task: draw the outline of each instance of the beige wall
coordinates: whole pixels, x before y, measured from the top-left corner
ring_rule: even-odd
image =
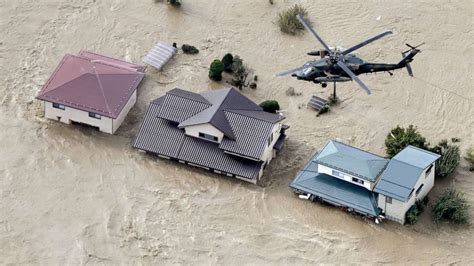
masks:
[[[131,109],[132,109],[136,102],[137,96],[137,91],[136,89],[122,110],[118,117],[114,120],[113,121],[113,133],[117,132],[116,131],[121,125],[125,119]]]
[[[89,117],[89,112],[84,111],[73,108],[66,106],[64,110],[59,109],[53,107],[53,103],[45,101],[43,101],[45,113],[45,118],[46,118],[62,122],[68,124],[72,121],[89,125],[95,127],[99,128],[101,132],[112,134],[118,129],[123,121],[130,110],[134,105],[136,101],[136,91],[129,100],[116,120],[108,117],[103,116],[99,119]]]
[[[199,138],[199,132],[200,132],[214,136],[218,137],[218,142],[221,143],[222,139],[224,136],[223,132],[222,132],[212,125],[207,123],[206,124],[202,124],[189,126],[185,127],[185,134],[191,136]]]
[[[373,190],[373,186],[374,184],[366,180],[348,174],[339,170],[333,169],[343,174],[344,176],[344,178],[339,177],[332,174],[332,168],[319,164],[318,165],[318,171],[319,173],[323,173],[337,178],[343,180],[344,180],[353,184],[364,187],[369,190]],[[352,181],[352,177],[363,180],[364,182],[364,184],[362,184],[355,182]]]

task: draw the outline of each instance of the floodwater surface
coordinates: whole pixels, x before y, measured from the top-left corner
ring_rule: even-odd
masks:
[[[288,187],[293,177],[313,153],[331,137],[383,156],[385,136],[392,127],[413,124],[433,143],[445,138],[458,137],[463,154],[474,142],[473,31],[473,1],[331,1],[293,1],[275,0],[274,6],[263,0],[220,1],[184,0],[180,11],[153,0],[78,0],[58,1],[0,0],[0,152],[0,263],[57,264],[156,264],[304,264],[325,263],[474,264],[474,237],[472,225],[462,226],[432,223],[427,209],[416,226],[402,226],[389,222],[378,225],[335,208],[298,199]],[[257,90],[245,88],[242,93],[257,102],[276,98],[285,111],[286,121],[291,127],[286,148],[265,171],[265,186],[261,187],[145,155],[130,147],[149,102],[175,87],[199,92],[226,86],[208,81],[207,74],[210,62],[228,52],[240,55],[259,77]],[[198,55],[178,54],[161,73],[149,67],[138,93],[138,101],[115,136],[104,134],[86,126],[62,124],[44,119],[41,105],[34,98],[65,53],[76,53],[84,49],[138,63],[157,40],[195,45],[201,50]],[[360,56],[368,61],[394,63],[399,61],[406,42],[414,44],[426,42],[412,64],[415,78],[409,77],[404,69],[388,74],[366,75],[360,76],[374,91],[369,97],[353,82],[337,85],[341,103],[326,114],[316,118],[316,112],[304,107],[311,95],[328,96],[332,90],[288,77],[276,78],[275,73],[298,66],[310,58],[304,53],[321,48],[314,37],[307,33],[296,36],[283,35],[276,25],[277,13],[297,2],[307,7],[312,24],[329,44],[347,47],[384,30],[391,30],[395,33],[359,50]],[[437,182],[435,190],[431,194],[431,205],[442,189],[452,184],[465,192],[471,206],[474,198],[473,174],[465,170],[467,163],[464,159],[454,176]],[[287,96],[284,91],[293,86],[300,96]]]

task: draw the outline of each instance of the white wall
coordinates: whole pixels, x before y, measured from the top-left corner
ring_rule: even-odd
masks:
[[[117,132],[116,131],[120,126],[123,122],[125,118],[134,105],[135,105],[137,96],[137,91],[136,89],[126,104],[117,118],[113,120],[113,133]]]
[[[185,134],[191,136],[199,138],[199,132],[200,132],[214,136],[218,137],[218,141],[220,144],[224,136],[223,132],[222,132],[212,125],[208,123],[205,124],[193,125],[185,127]]]
[[[406,213],[411,206],[416,203],[415,201],[423,198],[429,193],[432,188],[434,184],[435,165],[433,162],[433,167],[429,175],[425,175],[427,168],[422,173],[414,187],[414,190],[410,198],[407,202],[403,202],[392,198],[392,203],[386,203],[386,196],[379,194],[378,199],[378,205],[383,211],[388,219],[394,220],[403,224],[405,221],[405,217]],[[416,191],[423,183],[423,187],[417,196]]]
[[[111,118],[102,116],[100,119],[89,117],[89,112],[84,111],[65,106],[65,110],[54,108],[51,102],[44,101],[45,111],[45,118],[46,118],[62,122],[68,124],[72,121],[82,123],[96,127],[98,127],[100,131],[108,133],[113,134],[113,123]]]
[[[53,103],[45,101],[43,101],[45,113],[45,118],[46,118],[62,122],[68,124],[72,121],[85,124],[99,128],[100,131],[105,133],[114,134],[115,132],[120,126],[124,120],[130,110],[136,102],[136,90],[130,99],[122,110],[117,119],[113,119],[108,117],[103,116],[99,119],[89,117],[89,112],[84,111],[76,109],[71,107],[65,106],[64,110],[53,107]]]
[[[323,173],[337,178],[343,180],[344,180],[353,184],[364,187],[369,190],[373,190],[373,183],[370,182],[359,177],[356,177],[339,170],[335,169],[333,169],[324,165],[318,164],[318,171],[319,173]],[[344,178],[339,177],[332,174],[332,170],[338,171],[344,175]],[[358,182],[353,182],[352,179],[353,177],[364,181],[364,184],[356,183]]]

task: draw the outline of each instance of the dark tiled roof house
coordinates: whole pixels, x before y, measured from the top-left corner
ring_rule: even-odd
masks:
[[[279,114],[266,113],[262,108],[234,89],[226,88],[224,89],[196,93],[180,89],[174,89],[169,91],[163,96],[151,102],[133,145],[136,148],[163,157],[203,168],[250,182],[255,183],[262,177],[263,169],[283,146],[286,126],[279,123],[285,118]]]

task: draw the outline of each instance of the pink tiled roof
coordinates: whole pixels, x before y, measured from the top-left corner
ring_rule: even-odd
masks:
[[[74,108],[89,112],[93,112],[108,117],[117,118],[127,102],[138,86],[144,76],[144,67],[116,59],[85,51],[81,51],[78,56],[66,54],[53,74],[36,97],[41,100],[62,104]]]

